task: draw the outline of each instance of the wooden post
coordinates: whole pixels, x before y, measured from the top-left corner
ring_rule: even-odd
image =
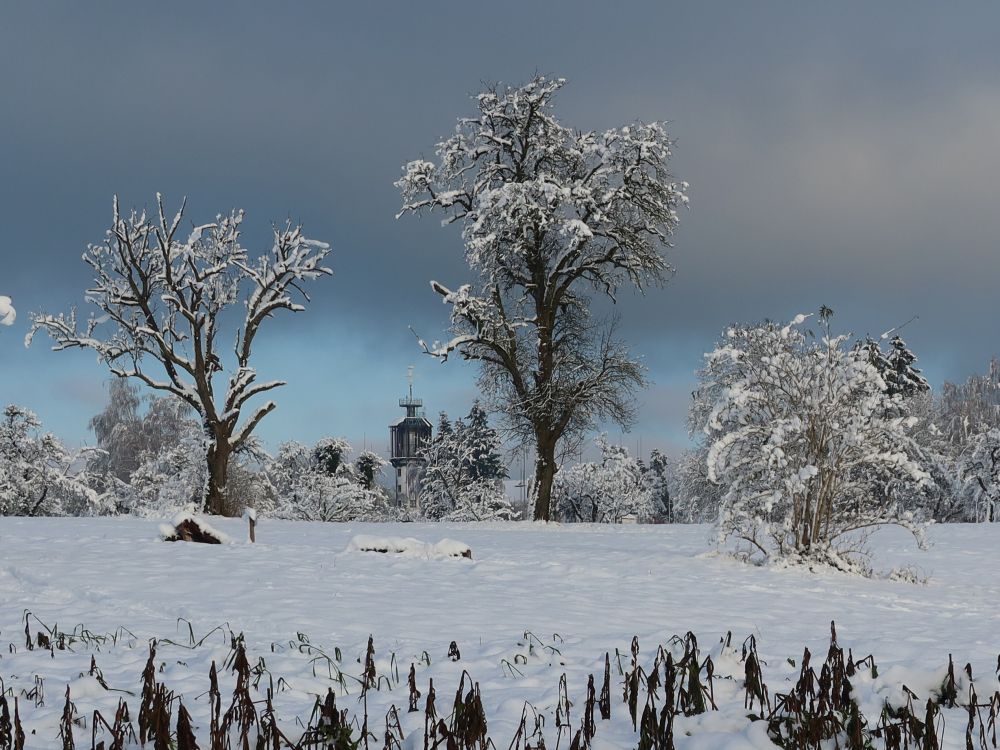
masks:
[[[250,543],[255,543],[256,512],[254,508],[247,508],[244,513],[244,514],[248,521],[249,529],[249,539]]]

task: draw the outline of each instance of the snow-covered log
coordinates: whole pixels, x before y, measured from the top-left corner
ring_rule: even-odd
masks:
[[[204,519],[190,513],[181,513],[174,517],[170,524],[161,524],[160,530],[163,540],[169,542],[181,541],[210,544],[228,544],[232,541],[227,535],[215,529]]]

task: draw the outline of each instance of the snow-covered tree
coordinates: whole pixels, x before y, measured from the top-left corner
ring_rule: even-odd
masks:
[[[385,517],[388,509],[386,492],[376,484],[367,485],[366,479],[358,468],[345,461],[352,448],[345,440],[337,438],[325,438],[311,448],[295,442],[284,443],[267,467],[268,478],[275,491],[275,515],[282,518],[317,521],[342,521],[375,520]],[[334,455],[336,455],[336,467],[332,468]]]
[[[627,448],[610,444],[604,434],[595,441],[601,453],[601,461],[580,463],[564,469],[557,474],[553,491],[553,516],[564,522],[619,523],[624,516],[631,515],[642,521],[649,520],[656,511],[652,491],[637,460],[629,454]]]
[[[206,432],[207,483],[203,505],[206,512],[223,513],[228,504],[225,496],[230,456],[242,450],[259,422],[277,406],[270,400],[243,416],[253,398],[284,385],[282,381],[258,382],[251,351],[263,323],[280,310],[303,311],[303,284],[332,272],[322,264],[330,249],[327,244],[306,238],[300,228],[289,223],[275,228],[272,250],[254,258],[240,242],[243,211],[217,216],[214,222],[194,227],[185,239],[180,234],[184,205],[170,218],[157,194],[155,218],[143,212],[120,213],[117,196],[114,201],[113,222],[102,243],[89,246],[83,257],[96,277],[85,298],[98,309],[82,326],[76,314],[35,314],[26,343],[40,330],[50,334],[56,351],[77,348],[93,349],[116,377],[135,378],[151,388],[171,394],[188,404],[197,414]],[[221,348],[222,324],[236,314],[234,308],[243,308],[230,364]],[[218,377],[229,369],[228,383],[220,388]]]
[[[200,506],[208,479],[207,467],[205,462],[206,436],[196,421],[184,418],[177,426],[177,433],[170,442],[162,443],[158,449],[144,452],[138,466],[131,474],[127,484],[118,484],[118,504],[123,511],[142,516],[165,517],[173,515],[179,511]]]
[[[117,486],[130,484],[133,474],[141,464],[177,447],[186,438],[191,442],[189,433],[201,431],[199,424],[192,419],[194,413],[186,403],[171,395],[158,397],[141,394],[138,386],[128,380],[116,378],[108,382],[108,401],[103,410],[89,421],[89,425],[96,438],[98,450],[92,452],[86,466],[97,489],[110,490]]]
[[[646,482],[649,487],[654,508],[654,517],[667,523],[673,523],[677,520],[674,509],[673,498],[670,487],[670,475],[671,471],[669,458],[655,448],[650,455],[648,464],[644,465],[640,463]]]
[[[876,368],[886,385],[886,392],[891,396],[900,395],[904,400],[930,390],[930,385],[916,366],[916,357],[899,335],[894,335],[890,340],[888,353],[882,350],[881,339],[877,340],[868,337],[857,345],[869,362]]]
[[[921,525],[893,496],[892,486],[901,481],[926,482],[927,474],[913,458],[913,446],[909,431],[916,421],[914,417],[895,416],[899,396],[888,396],[885,382],[861,350],[847,348],[847,337],[831,335],[829,323],[830,310],[823,308],[818,338],[800,328],[808,316],[800,315],[787,325],[733,326],[714,351],[708,354],[693,408],[709,439],[708,478],[725,489],[719,520],[720,538],[734,537],[748,542],[763,555],[825,561],[848,568],[853,564],[849,552],[862,552],[860,533],[882,524],[899,524],[920,537]],[[879,481],[887,491],[876,494],[870,490]]]
[[[313,448],[313,457],[315,465],[319,470],[331,476],[336,475],[345,464],[347,455],[352,451],[351,446],[345,438],[328,437],[320,440]]]
[[[74,467],[74,457],[53,434],[42,432],[41,422],[33,412],[15,405],[9,405],[4,409],[0,425],[0,515],[34,516],[39,515],[97,515],[109,512],[104,496],[89,488],[85,475]]]
[[[710,481],[708,477],[708,445],[703,432],[699,429],[700,439],[698,445],[682,453],[677,463],[676,470],[671,477],[674,514],[677,522],[686,523],[714,523],[718,518],[724,490],[718,483]]]
[[[476,401],[465,420],[458,419],[452,424],[443,412],[439,421],[439,429],[424,452],[426,464],[420,486],[419,503],[423,517],[434,520],[510,520],[517,516],[506,497],[503,481],[507,475],[507,469],[500,452],[500,441],[497,432],[489,425],[487,415]]]
[[[578,439],[599,420],[628,424],[633,416],[632,393],[643,384],[642,368],[615,337],[613,325],[591,318],[590,293],[613,298],[625,283],[641,290],[662,280],[671,270],[663,255],[678,224],[678,208],[686,203],[685,184],[674,182],[667,169],[672,144],[661,123],[639,123],[598,133],[565,127],[554,115],[553,99],[565,81],[540,76],[517,88],[491,87],[476,96],[477,114],[459,120],[454,134],[436,146],[437,162],[410,161],[397,185],[403,194],[403,212],[440,211],[447,222],[462,224],[467,263],[478,279],[453,290],[433,281],[432,287],[451,308],[452,339],[423,348],[442,359],[455,352],[480,364],[480,387],[492,409],[502,414],[512,435],[535,448],[534,518],[548,520],[559,447]]]
[[[939,402],[930,392],[916,394],[905,399],[904,405],[907,415],[917,418],[917,423],[909,434],[913,441],[912,457],[929,476],[925,481],[915,482],[905,480],[896,485],[894,492],[906,508],[935,522],[955,522],[973,520],[967,494],[962,491],[959,469],[960,448],[949,441],[946,434],[939,425],[943,422]]]
[[[389,462],[379,455],[371,451],[363,451],[354,462],[354,465],[359,481],[364,489],[368,490],[372,490],[376,488],[378,479]]]
[[[945,382],[941,392],[940,407],[940,427],[946,439],[961,452],[974,436],[995,427],[1000,428],[1000,360],[992,359],[985,374],[973,374],[964,383],[956,384]]]
[[[0,325],[7,326],[12,326],[16,319],[16,311],[13,306],[11,298],[8,296],[4,296],[0,295]]]
[[[968,520],[991,522],[1000,520],[1000,428],[990,428],[979,433],[972,438],[967,453],[961,461],[960,472],[962,488],[968,499],[970,511]]]

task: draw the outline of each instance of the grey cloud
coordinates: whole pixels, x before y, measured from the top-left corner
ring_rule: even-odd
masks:
[[[406,365],[419,358],[408,324],[430,339],[441,334],[446,312],[426,285],[431,277],[453,284],[467,278],[457,227],[442,229],[434,219],[394,221],[399,199],[392,184],[405,160],[430,154],[483,80],[520,81],[539,69],[571,79],[559,105],[566,121],[581,128],[605,128],[633,119],[669,119],[677,144],[673,171],[691,183],[692,205],[675,240],[676,278],[644,298],[622,295],[623,333],[648,364],[654,387],[643,395],[643,418],[635,429],[647,445],[678,446],[694,370],[722,327],[733,321],[784,317],[828,303],[842,329],[875,333],[919,314],[905,333],[934,381],[962,377],[1000,349],[995,336],[998,220],[993,184],[1000,157],[993,141],[1000,110],[1000,61],[994,52],[998,9],[985,6],[957,13],[931,2],[807,4],[512,3],[496,6],[397,3],[347,6],[307,2],[251,9],[243,4],[114,5],[7,6],[0,13],[0,143],[4,144],[0,202],[0,291],[15,296],[21,316],[38,309],[62,310],[81,300],[88,278],[78,255],[107,227],[112,192],[142,206],[160,189],[172,200],[189,195],[193,221],[237,205],[248,209],[248,242],[266,245],[270,220],[301,219],[311,235],[333,242],[336,277],[318,289],[307,314],[274,322],[273,338],[330,368],[325,374],[299,372],[264,432],[270,441],[331,430],[358,437],[382,427]],[[81,381],[99,384],[104,373],[88,358],[20,350],[20,327],[0,336],[4,399],[38,400],[37,382],[69,367]],[[433,410],[465,411],[474,393],[472,370],[458,362],[436,369],[427,364],[424,386]],[[62,431],[83,436],[87,408],[82,405],[41,414]],[[265,346],[264,369],[280,370],[287,353]],[[351,368],[316,355],[310,346],[355,358]]]

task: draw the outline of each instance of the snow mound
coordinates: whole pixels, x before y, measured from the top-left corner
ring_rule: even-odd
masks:
[[[164,541],[179,541],[198,542],[212,544],[232,544],[233,540],[226,534],[213,528],[205,519],[190,512],[181,512],[174,517],[169,524],[160,524],[159,531]]]
[[[448,557],[457,557],[472,558],[472,552],[469,546],[456,540],[444,539],[436,543],[427,543],[411,537],[385,537],[369,535],[356,535],[350,541],[345,551],[350,552],[368,552],[391,553],[399,554],[410,557],[418,557],[428,559],[438,559]]]

